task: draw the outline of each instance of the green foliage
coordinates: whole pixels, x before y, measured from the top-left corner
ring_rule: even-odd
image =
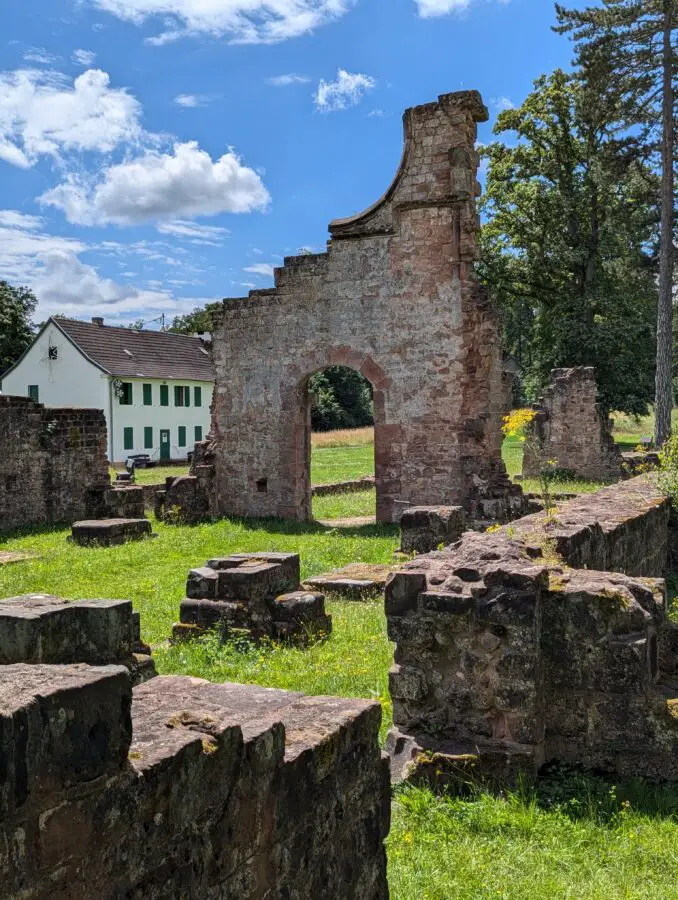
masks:
[[[506,346],[522,366],[526,397],[534,401],[547,383],[552,367],[593,364],[596,368],[601,402],[609,408],[644,414],[653,395],[654,333],[656,295],[655,272],[648,250],[656,236],[656,182],[639,157],[634,139],[619,136],[612,112],[573,77],[559,70],[539,79],[521,107],[500,113],[494,133],[518,138],[513,145],[496,140],[483,151],[489,162],[484,208],[481,275],[500,309]]]
[[[577,48],[575,58],[582,81],[610,112],[610,121],[636,135],[640,151],[660,175],[660,188],[657,192],[660,220],[657,258],[658,262],[656,336],[655,444],[660,447],[671,433],[671,412],[673,404],[672,375],[672,337],[675,273],[676,206],[675,181],[677,135],[676,100],[678,89],[678,0],[604,0],[598,4],[579,9],[566,8],[557,2],[558,32],[571,34]],[[605,71],[608,76],[601,79],[600,73]]]
[[[660,465],[659,480],[659,485],[662,491],[666,493],[671,499],[674,507],[678,508],[678,436],[673,436],[666,441],[659,452],[659,461]]]
[[[354,370],[344,366],[332,366],[312,375],[309,380],[308,389],[312,396],[311,419],[313,431],[330,431],[339,429],[363,427],[373,424],[372,388],[366,378]]]
[[[171,326],[168,330],[172,333],[187,334],[198,334],[211,333],[213,329],[213,323],[212,318],[213,314],[221,308],[221,303],[214,302],[185,315],[175,317]]]
[[[34,333],[32,318],[36,308],[37,300],[34,294],[26,287],[15,287],[4,281],[0,281],[0,375],[15,363],[32,341]]]

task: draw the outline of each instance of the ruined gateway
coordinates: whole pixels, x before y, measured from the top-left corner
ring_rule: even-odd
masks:
[[[396,522],[407,505],[459,504],[489,517],[504,518],[508,504],[521,502],[511,490],[500,456],[500,421],[503,411],[502,360],[495,316],[474,277],[473,265],[478,256],[477,155],[475,148],[477,125],[489,117],[477,91],[443,94],[438,101],[406,110],[404,155],[394,182],[380,200],[360,215],[331,222],[328,253],[287,258],[275,275],[275,289],[252,291],[247,299],[226,300],[216,318],[213,345],[216,378],[212,422],[215,474],[210,487],[209,510],[212,515],[272,516],[305,520],[311,517],[309,376],[329,365],[344,365],[356,369],[369,379],[374,393],[377,519]]]

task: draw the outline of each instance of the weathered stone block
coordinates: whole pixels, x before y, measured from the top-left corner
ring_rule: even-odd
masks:
[[[458,540],[466,529],[466,514],[463,507],[455,506],[450,507],[438,506],[432,507],[413,507],[406,509],[400,519],[401,535],[401,551],[405,553],[428,553],[441,546],[445,546]]]
[[[106,599],[68,601],[51,595],[30,594],[11,598],[0,599],[0,666],[18,663],[47,664],[87,663],[93,665],[120,663],[132,671],[134,683],[149,676],[154,671],[149,648],[142,644],[140,636],[139,616],[133,613],[131,601]]]
[[[122,666],[94,668],[82,665],[52,666],[18,664],[3,667],[0,680],[0,770],[4,773],[0,788],[0,822],[28,808],[47,807],[58,804],[60,792],[77,785],[86,784],[102,776],[119,774],[125,765],[131,738],[131,707],[132,689],[129,674]]]
[[[551,383],[540,402],[539,414],[535,421],[534,428],[539,446],[539,457],[532,452],[532,442],[527,442],[522,473],[527,477],[537,477],[543,460],[556,460],[559,467],[573,472],[577,477],[594,480],[617,480],[622,472],[622,455],[612,436],[612,421],[598,406],[595,370],[591,367],[576,367],[567,369],[554,369],[551,374]]]
[[[534,775],[545,760],[558,759],[613,773],[678,778],[678,700],[672,699],[678,663],[678,629],[667,621],[664,583],[657,579],[570,567],[595,560],[641,575],[663,571],[668,517],[667,503],[653,483],[640,478],[561,505],[556,519],[532,515],[495,534],[465,533],[457,544],[406,563],[386,587],[388,636],[397,643],[390,681],[395,728],[401,736],[391,742],[397,756],[406,753],[409,745],[427,749],[442,771],[471,750],[477,757],[477,773],[498,772],[495,761],[503,756],[508,772],[520,758]],[[562,561],[554,554],[553,545],[563,553]]]
[[[32,524],[70,522],[90,516],[90,494],[93,489],[107,490],[109,486],[106,427],[103,411],[90,409],[47,408],[25,397],[0,396],[0,532]]]
[[[47,896],[143,896],[147,899],[216,897],[258,900],[265,896],[308,898],[327,896],[367,900],[388,900],[384,843],[388,831],[390,799],[387,767],[378,749],[380,706],[366,701],[318,698],[244,685],[218,685],[187,677],[161,678],[133,690],[131,726],[129,684],[125,676],[108,669],[21,667],[26,670],[0,682],[0,760],[7,775],[0,784],[0,881],[4,894],[35,900]],[[13,726],[30,738],[14,742]]]
[[[138,540],[153,536],[151,522],[145,518],[139,519],[115,519],[87,520],[73,523],[71,539],[74,543],[84,546],[96,545],[103,546],[117,546],[133,540]]]

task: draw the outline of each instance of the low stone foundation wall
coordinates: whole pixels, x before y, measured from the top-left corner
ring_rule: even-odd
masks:
[[[644,475],[612,485],[592,494],[579,495],[576,499],[560,504],[552,516],[541,513],[522,518],[503,529],[503,533],[524,543],[527,552],[533,557],[555,552],[567,566],[625,573],[629,575],[662,577],[665,573],[668,549],[670,502],[661,492],[653,479]]]
[[[90,489],[97,488],[105,489],[109,484],[108,464],[106,453],[106,423],[102,410],[89,409],[47,408],[25,397],[0,396],[0,532],[30,525],[69,522],[89,516]]]
[[[678,779],[678,690],[673,678],[678,669],[678,628],[667,620],[664,581],[646,576],[663,574],[667,547],[669,504],[648,479],[638,478],[564,504],[553,518],[535,514],[491,534],[465,533],[456,545],[410,561],[391,577],[386,588],[388,635],[397,644],[390,682],[395,727],[388,740],[396,779],[414,774],[432,781],[468,776],[470,768],[498,780],[511,780],[521,771],[534,775],[547,760],[559,759],[610,772]],[[622,574],[590,569],[601,565]]]
[[[388,831],[390,801],[387,764],[381,756],[377,740],[381,713],[379,705],[368,701],[312,697],[244,685],[214,684],[188,677],[160,677],[132,690],[128,672],[122,667],[14,665],[0,669],[0,757],[4,774],[0,787],[0,882],[3,896],[35,900],[76,897],[217,898],[244,900],[283,897],[310,900],[321,897],[388,900],[384,839]]]
[[[141,642],[139,614],[133,612],[131,601],[98,599],[70,601],[51,595],[35,593],[0,600],[0,667],[16,663],[48,664],[87,663],[93,665],[122,664],[130,671],[134,683],[145,681],[155,674],[150,648]]]
[[[374,476],[365,476],[355,480],[316,485],[311,486],[312,496],[317,497],[348,493],[358,492],[366,490],[374,489],[376,485],[376,480]]]
[[[325,614],[325,596],[300,586],[300,559],[297,553],[247,553],[209,560],[206,566],[190,570],[187,581],[186,598],[180,605],[180,622],[173,626],[174,640],[185,640],[201,636],[207,631],[216,629],[224,639],[229,636],[240,636],[255,640],[267,637],[280,641],[308,642],[330,635],[332,628],[332,617]]]

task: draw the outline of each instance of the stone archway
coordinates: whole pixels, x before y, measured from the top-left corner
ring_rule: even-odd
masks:
[[[293,383],[299,370],[296,365],[286,373],[292,386],[286,390],[283,399],[283,408],[290,411],[290,420],[293,424],[294,442],[285,445],[281,453],[281,468],[291,473],[290,486],[294,491],[294,503],[297,511],[294,517],[303,520],[312,518],[311,498],[311,438],[309,380],[312,375],[331,366],[343,366],[358,372],[368,380],[372,388],[374,408],[374,469],[377,504],[377,519],[381,521],[392,521],[398,498],[400,485],[388,476],[399,464],[391,458],[388,424],[385,420],[386,410],[385,397],[389,384],[386,374],[369,355],[359,360],[347,347],[332,347],[327,357],[331,362],[317,366]]]
[[[215,514],[307,519],[310,513],[307,485],[301,472],[309,449],[300,437],[300,410],[305,410],[305,383],[311,373],[330,365],[347,365],[364,374],[373,385],[378,423],[379,521],[395,521],[405,505],[461,504],[470,507],[495,479],[506,479],[500,456],[503,401],[501,352],[494,313],[474,278],[479,223],[475,205],[478,157],[475,148],[477,122],[488,118],[478,92],[460,92],[406,111],[404,157],[393,184],[379,201],[362,214],[330,223],[331,240],[326,253],[287,258],[283,267],[275,270],[275,289],[250,292],[249,298],[226,300],[214,323],[213,350],[216,374],[212,432],[215,454]]]

